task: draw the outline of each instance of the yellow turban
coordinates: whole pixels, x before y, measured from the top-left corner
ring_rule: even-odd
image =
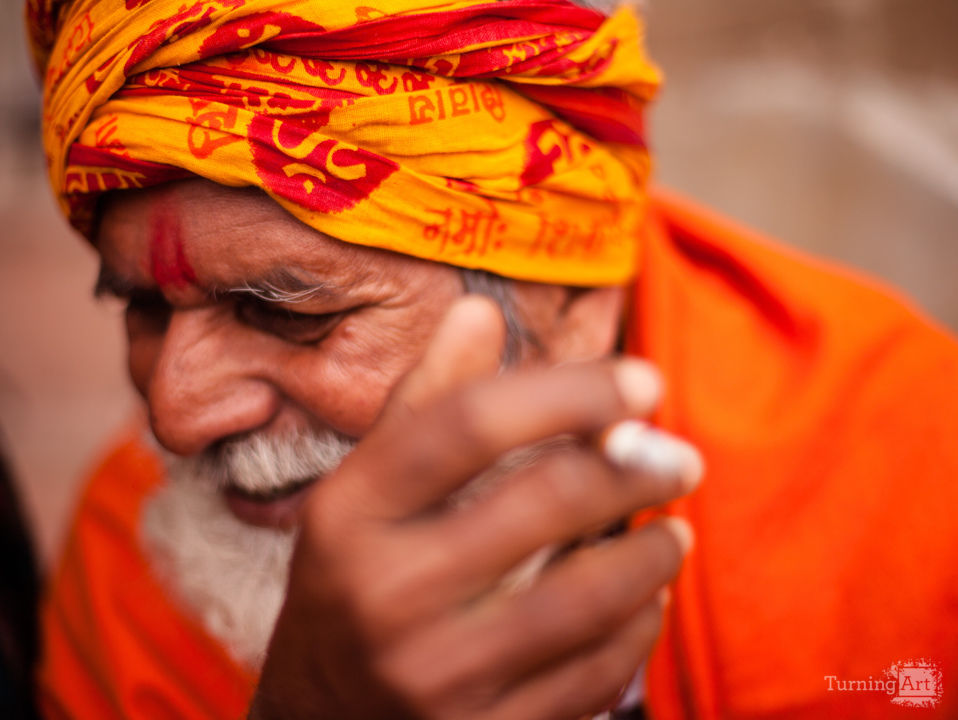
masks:
[[[649,163],[641,114],[659,83],[658,71],[643,57],[639,20],[625,8],[611,17],[559,0],[464,1],[434,5],[425,0],[28,0],[28,20],[44,84],[44,139],[51,181],[65,213],[80,232],[91,233],[97,196],[106,190],[143,187],[195,174],[228,186],[259,186],[302,222],[341,240],[522,279],[581,285],[619,284],[634,275]]]

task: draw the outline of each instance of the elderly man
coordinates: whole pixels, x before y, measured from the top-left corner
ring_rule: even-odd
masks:
[[[567,718],[646,712],[655,718],[880,716],[909,703],[955,712],[956,575],[951,551],[958,451],[948,432],[958,409],[957,344],[879,291],[773,248],[674,197],[649,191],[642,113],[659,80],[640,50],[640,25],[627,9],[608,16],[558,0],[432,4],[403,0],[365,4],[256,0],[37,0],[28,11],[45,86],[44,131],[52,182],[70,221],[92,241],[103,263],[97,290],[126,298],[130,376],[146,402],[156,447],[132,434],[99,467],[86,490],[44,614],[43,702],[49,717],[318,718]],[[705,457],[710,481],[691,496]]]

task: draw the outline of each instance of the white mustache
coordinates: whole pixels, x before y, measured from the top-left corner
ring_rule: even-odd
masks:
[[[191,457],[174,459],[172,474],[179,476],[187,475],[221,489],[229,487],[256,494],[274,493],[331,472],[337,468],[347,454],[355,447],[356,441],[332,430],[313,431],[309,430],[283,435],[256,434],[225,443],[217,448]]]

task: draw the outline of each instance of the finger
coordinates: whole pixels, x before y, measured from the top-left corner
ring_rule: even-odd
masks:
[[[642,507],[663,503],[691,487],[692,475],[683,479],[679,467],[669,473],[660,453],[656,465],[644,474],[615,468],[592,452],[580,449],[560,452],[536,466],[505,478],[501,485],[457,512],[444,513],[393,529],[386,551],[394,560],[376,577],[376,587],[363,611],[365,615],[390,619],[381,625],[384,637],[423,618],[436,617],[450,607],[467,604],[491,591],[514,592],[530,584],[568,543],[605,529]]]
[[[596,642],[617,628],[641,606],[675,578],[692,543],[692,530],[683,519],[668,517],[648,524],[635,532],[576,552],[546,570],[537,582],[523,592],[510,596],[498,596],[476,606],[473,630],[482,640],[481,648],[506,677],[520,675]]]
[[[498,306],[491,299],[478,295],[467,295],[453,303],[431,339],[421,360],[400,382],[392,394],[383,414],[404,412],[411,407],[420,407],[469,380],[494,375],[499,370],[505,339],[505,323]]]
[[[610,638],[543,671],[521,683],[517,684],[498,701],[488,714],[489,720],[557,720],[590,717],[615,706],[622,692],[648,657],[660,632],[665,602],[663,594],[645,604]]]
[[[485,589],[542,547],[561,546],[580,537],[596,532],[642,509],[663,504],[694,490],[701,478],[703,465],[698,453],[688,444],[659,431],[647,430],[630,438],[630,468],[615,467],[593,451],[581,449],[561,452],[507,478],[486,496],[460,512],[441,516],[421,529],[422,542],[430,532],[443,539],[460,571],[438,573],[431,585],[434,595],[460,601]]]
[[[396,667],[421,668],[442,656],[444,666],[432,669],[431,677],[440,686],[451,687],[468,678],[482,678],[487,687],[507,688],[514,681],[599,642],[622,626],[641,606],[649,602],[676,574],[692,540],[688,525],[675,517],[650,523],[634,533],[574,553],[547,569],[535,584],[518,593],[492,595],[441,622],[419,628],[412,648],[397,644],[397,654],[390,659]]]
[[[355,492],[364,499],[364,510],[369,518],[391,519],[410,516],[431,508],[472,477],[495,463],[504,452],[562,434],[593,435],[609,424],[630,417],[648,415],[659,398],[660,386],[658,375],[649,364],[633,359],[566,365],[545,370],[515,372],[495,378],[476,381],[420,410],[415,417],[415,432],[409,432],[410,422],[385,422],[375,428],[343,465],[337,481],[352,483]],[[382,467],[381,458],[390,458],[389,467]]]

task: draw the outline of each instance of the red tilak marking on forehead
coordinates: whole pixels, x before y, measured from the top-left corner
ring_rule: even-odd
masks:
[[[178,222],[168,211],[164,203],[157,203],[151,213],[150,266],[152,276],[159,287],[183,288],[196,280],[196,275],[185,254]]]

